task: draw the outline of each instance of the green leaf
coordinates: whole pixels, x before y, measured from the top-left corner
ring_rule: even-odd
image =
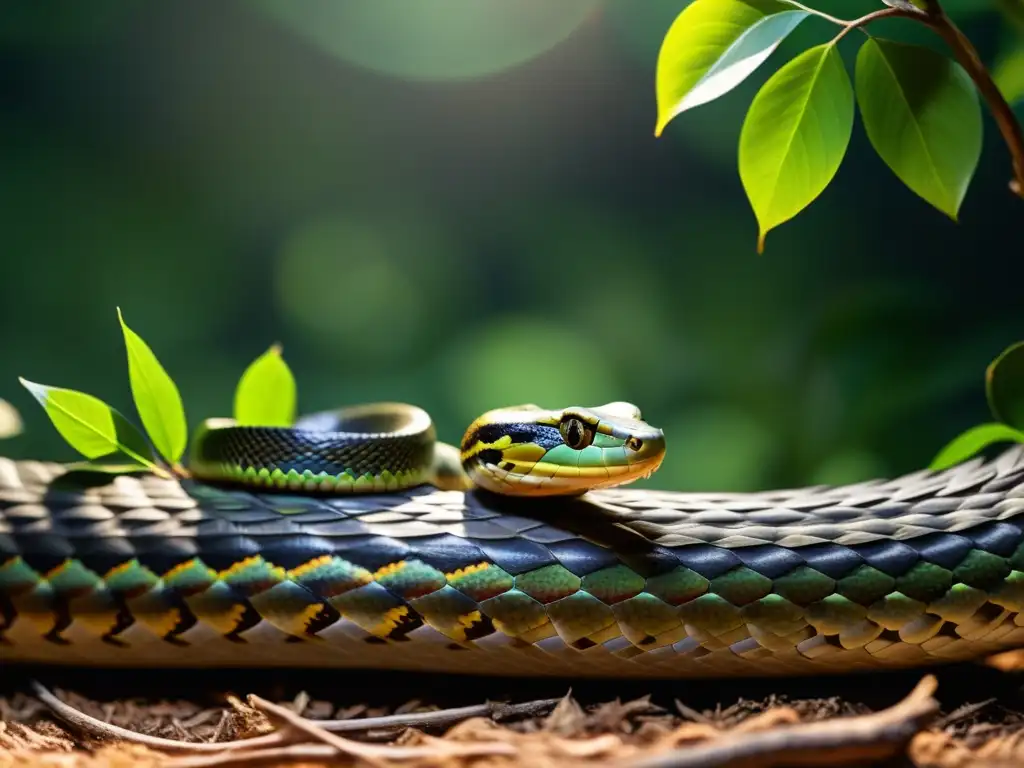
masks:
[[[656,68],[657,123],[654,136],[660,136],[669,122],[683,112],[718,98],[737,86],[766,60],[782,41],[809,13],[779,0],[696,0],[682,11],[670,28],[661,45]]]
[[[141,432],[120,413],[97,398],[82,392],[35,383],[19,377],[19,381],[36,399],[42,406],[56,429],[71,446],[88,459],[95,459],[119,453],[163,476],[169,475],[144,456],[152,453]]]
[[[997,420],[1017,429],[1024,429],[1024,340],[1007,347],[986,369],[986,394],[990,409]]]
[[[148,345],[125,322],[120,309],[117,308],[118,318],[123,331],[127,354],[131,389],[136,408],[145,428],[157,450],[170,465],[176,464],[184,453],[188,437],[185,412],[179,391]]]
[[[1013,442],[1024,443],[1024,432],[1012,428],[1004,424],[996,423],[986,423],[971,428],[962,433],[945,446],[935,457],[928,468],[932,470],[941,470],[960,463],[966,460],[990,445],[1001,442]]]
[[[992,75],[1004,98],[1012,105],[1024,99],[1024,44],[1018,44],[1017,46],[1001,55],[993,66]]]
[[[275,344],[251,363],[240,379],[236,389],[234,405],[234,418],[238,424],[252,426],[278,426],[289,427],[294,423],[296,411],[296,384],[291,371],[281,356],[281,346]]]
[[[854,108],[853,90],[839,53],[833,44],[827,43],[810,48],[789,61],[767,80],[755,97],[742,126],[739,148],[739,170],[742,182],[759,224],[758,252],[762,253],[767,232],[798,214],[822,192],[835,175],[847,150],[852,131]]]
[[[983,127],[980,101],[970,78],[960,65],[942,54],[925,47],[882,39],[868,39],[858,52],[855,70],[855,85],[858,102],[868,138],[878,154],[903,183],[920,197],[955,221],[981,155]]]

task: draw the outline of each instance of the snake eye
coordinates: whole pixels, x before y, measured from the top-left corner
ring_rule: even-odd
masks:
[[[560,433],[566,445],[575,450],[582,450],[591,444],[593,440],[594,434],[593,430],[588,427],[578,418],[569,418],[562,422],[560,426]]]

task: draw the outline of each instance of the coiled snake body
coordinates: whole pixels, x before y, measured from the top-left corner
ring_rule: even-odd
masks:
[[[746,494],[664,492],[613,487],[656,471],[665,449],[663,436],[625,403],[548,412],[531,406],[489,412],[470,426],[458,451],[434,444],[433,425],[419,410],[400,406],[313,416],[291,431],[241,427],[220,421],[204,424],[190,460],[191,477],[171,481],[148,474],[101,478],[70,473],[60,464],[0,459],[0,658],[5,662],[131,666],[261,666],[369,667],[488,674],[656,677],[805,674],[923,665],[974,658],[1024,644],[1024,446],[940,472],[922,471],[891,480]]]

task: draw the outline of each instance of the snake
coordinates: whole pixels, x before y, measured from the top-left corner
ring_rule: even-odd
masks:
[[[382,402],[355,405],[302,417],[291,427],[240,425],[232,419],[206,419],[198,430],[189,464],[194,477],[215,481],[232,481],[253,486],[345,494],[396,491],[427,483],[439,489],[481,488],[504,495],[540,497],[581,495],[589,490],[612,487],[650,476],[660,466],[665,454],[664,432],[644,422],[639,407],[627,402],[611,402],[595,408],[575,407],[549,411],[531,403],[487,411],[469,425],[458,448],[437,441],[433,420],[424,409],[406,403]]]
[[[1024,445],[941,470],[925,469],[853,483],[741,492],[662,490],[627,486],[657,471],[666,453],[665,436],[630,403],[548,410],[532,405],[497,408],[472,421],[457,447],[439,441],[430,415],[411,404],[373,403],[305,416],[290,427],[258,427],[215,418],[200,425],[184,473],[168,478],[149,471],[105,476],[58,462],[0,458],[0,659],[4,663],[116,667],[380,669],[461,674],[606,678],[706,678],[853,673],[971,661],[1024,646]]]

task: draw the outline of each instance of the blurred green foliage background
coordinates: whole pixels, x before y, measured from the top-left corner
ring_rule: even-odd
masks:
[[[247,363],[277,341],[297,376],[301,412],[379,398],[415,402],[433,413],[443,440],[457,441],[469,421],[485,409],[528,401],[551,407],[630,400],[667,431],[668,455],[661,471],[638,487],[733,490],[859,480],[921,468],[957,432],[987,418],[983,369],[1007,344],[1024,337],[1024,205],[1008,193],[1009,157],[987,112],[984,153],[957,225],[911,194],[873,153],[859,122],[840,174],[816,203],[768,237],[765,256],[755,255],[756,224],[740,186],[735,155],[742,118],[756,89],[785,59],[835,33],[828,23],[810,19],[740,89],[678,119],[655,141],[654,67],[661,39],[687,0],[305,0],[4,2],[0,27],[0,342],[0,396],[20,409],[27,431],[0,444],[5,456],[76,460],[16,377],[98,394],[134,419],[116,307],[153,348],[182,390],[191,430],[205,417],[230,414],[234,386]],[[990,63],[1013,33],[983,0],[946,3]],[[870,28],[874,34],[936,45],[927,33],[896,20]],[[807,0],[816,7],[849,18],[881,6],[876,2]],[[841,46],[851,64],[861,37],[849,34]]]

